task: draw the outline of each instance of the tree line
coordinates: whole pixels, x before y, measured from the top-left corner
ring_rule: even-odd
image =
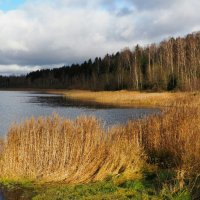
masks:
[[[200,32],[195,32],[184,37],[172,38],[163,41],[158,44],[152,44],[144,47],[136,45],[133,50],[126,48],[121,51],[111,55],[107,54],[103,59],[98,57],[93,60],[89,59],[81,64],[73,64],[70,66],[64,66],[60,68],[48,69],[44,69],[29,73],[25,76],[20,76],[0,77],[0,88],[48,88],[57,89],[55,88],[76,89],[103,90],[119,90],[123,89],[138,90],[173,90],[192,91],[200,89]]]

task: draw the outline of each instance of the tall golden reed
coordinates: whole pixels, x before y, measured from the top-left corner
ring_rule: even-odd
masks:
[[[20,125],[13,125],[8,134],[4,150],[2,175],[5,177],[14,178],[22,178],[41,179],[45,181],[64,181],[68,183],[87,182],[94,180],[100,180],[111,174],[117,174],[123,171],[129,170],[134,171],[140,170],[143,163],[143,151],[138,145],[135,138],[131,138],[130,135],[126,134],[122,131],[112,131],[112,133],[105,133],[99,122],[93,117],[88,118],[84,117],[77,118],[75,121],[65,120],[56,115],[45,118],[33,119],[28,120]]]
[[[23,178],[40,179],[44,181],[63,181],[67,183],[78,183],[104,179],[106,176],[111,175],[129,172],[133,173],[142,169],[147,157],[149,162],[155,163],[164,168],[174,168],[183,172],[191,177],[200,174],[200,99],[198,95],[188,99],[181,99],[160,113],[143,119],[130,122],[123,126],[117,126],[107,131],[103,129],[99,121],[92,117],[80,117],[73,121],[67,120],[55,115],[49,117],[36,119],[32,118],[19,125],[13,125],[8,133],[1,156],[1,176],[11,178]]]

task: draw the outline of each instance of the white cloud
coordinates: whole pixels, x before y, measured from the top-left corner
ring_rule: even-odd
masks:
[[[41,69],[41,67],[39,66],[27,66],[11,65],[0,65],[0,74],[5,75],[22,75],[28,73],[32,71],[35,71]]]
[[[58,65],[62,63],[68,64],[80,62],[91,57],[101,56],[118,51],[127,45],[131,48],[137,43],[147,44],[146,43],[158,41],[166,37],[176,35],[182,35],[199,29],[200,14],[199,11],[200,4],[199,0],[171,0],[167,1],[159,0],[153,0],[149,1],[143,0],[126,0],[122,1],[118,0],[59,0],[55,1],[51,0],[46,0],[42,1],[36,0],[29,0],[27,3],[15,10],[4,12],[0,10],[0,73],[6,72],[28,72],[29,69],[35,69],[34,66]],[[7,68],[2,66],[8,66]]]

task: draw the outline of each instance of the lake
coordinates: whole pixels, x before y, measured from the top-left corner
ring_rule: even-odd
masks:
[[[56,113],[63,117],[73,119],[80,115],[95,116],[102,121],[104,127],[109,127],[113,125],[126,123],[129,120],[140,118],[153,113],[158,112],[158,109],[144,108],[121,108],[106,106],[102,106],[95,104],[82,103],[75,101],[71,101],[65,98],[61,95],[56,95],[38,92],[6,91],[0,91],[0,136],[5,136],[11,124],[15,122],[19,123],[24,120],[33,116],[37,117],[42,116],[46,116]]]

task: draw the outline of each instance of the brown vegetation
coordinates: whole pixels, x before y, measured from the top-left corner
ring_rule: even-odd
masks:
[[[171,92],[153,93],[130,91],[125,90],[117,91],[105,91],[97,92],[81,90],[49,90],[48,93],[60,94],[64,95],[68,99],[81,101],[95,103],[107,105],[111,105],[123,107],[131,107],[136,106],[141,107],[139,106],[146,107],[162,107],[171,106],[172,103],[179,100],[184,99],[192,98],[196,93],[187,93],[179,92],[173,93]]]
[[[111,174],[117,174],[123,171],[128,170],[136,171],[140,169],[143,162],[143,152],[136,142],[136,138],[131,138],[131,136],[122,131],[113,131],[108,134],[104,133],[102,128],[98,121],[94,118],[85,118],[87,117],[78,118],[74,121],[65,120],[55,115],[47,118],[31,119],[20,125],[14,125],[9,131],[4,151],[3,174],[4,176],[12,178],[23,178],[40,179],[48,181],[64,181],[68,183],[85,182],[96,180],[100,180]]]
[[[67,183],[74,183],[87,182],[104,179],[109,175],[114,175],[122,173],[133,176],[143,168],[146,161],[157,164],[160,168],[168,168],[177,170],[182,185],[184,182],[185,178],[194,180],[194,177],[198,177],[200,172],[200,99],[198,94],[189,99],[181,100],[174,103],[172,107],[166,108],[162,113],[139,120],[130,122],[123,126],[116,126],[107,131],[102,128],[100,123],[93,117],[88,118],[84,117],[78,118],[74,121],[67,120],[63,119],[56,115],[46,118],[32,119],[28,120],[20,125],[13,125],[8,134],[4,147],[2,155],[1,176],[12,178],[28,178],[47,181],[63,181]]]

